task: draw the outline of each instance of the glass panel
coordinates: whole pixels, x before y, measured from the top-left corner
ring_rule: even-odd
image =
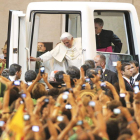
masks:
[[[109,11],[105,12],[103,11],[99,12],[101,11],[98,11],[94,12],[94,18],[99,18],[103,20],[104,22],[103,28],[101,29],[113,31],[114,34],[118,36],[117,37],[121,40],[122,44],[122,48],[120,52],[120,53],[129,54],[130,54],[129,52],[129,48],[127,34],[125,19],[124,13],[122,12],[117,12]],[[100,39],[98,44],[101,43],[100,48],[102,48],[106,46],[106,42],[112,43],[111,44],[113,51],[113,52],[117,52],[114,50],[116,50],[116,46],[120,46],[118,45],[115,46],[115,45],[112,40],[112,36],[109,35],[109,33],[106,33],[106,36],[105,33],[101,32],[100,35],[99,34]],[[104,51],[108,52],[111,50],[103,49],[105,50],[101,50],[99,51]],[[118,44],[118,39],[116,38],[114,42],[117,42]],[[104,39],[108,40],[109,41],[104,41]],[[100,37],[101,36],[102,34],[102,37]],[[97,36],[96,37],[97,39]],[[105,44],[102,44],[103,43]]]
[[[116,72],[116,67],[113,66],[112,63],[113,62],[121,61],[123,63],[124,62],[128,62],[134,59],[133,58],[131,55],[122,54],[108,53],[98,52],[98,54],[102,54],[106,56],[106,68],[112,71]]]

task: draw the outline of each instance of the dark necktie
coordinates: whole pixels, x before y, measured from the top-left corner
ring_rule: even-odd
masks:
[[[131,78],[130,81],[131,86],[133,86],[134,80],[134,78]]]

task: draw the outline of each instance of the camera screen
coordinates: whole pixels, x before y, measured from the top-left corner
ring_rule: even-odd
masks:
[[[120,97],[125,97],[125,93],[120,93]]]
[[[90,80],[91,79],[87,78],[86,77],[85,82],[89,83],[87,82],[90,82]]]
[[[57,121],[63,121],[64,117],[62,116],[58,116],[57,119]]]
[[[0,127],[1,127],[6,123],[4,121],[0,121]]]
[[[70,104],[66,104],[65,108],[68,109],[72,109],[72,106]]]
[[[44,73],[45,71],[45,67],[41,67],[40,70],[41,73]]]
[[[29,87],[32,83],[33,82],[28,82],[27,84]]]
[[[117,62],[112,62],[113,67],[114,66],[117,66]]]
[[[95,102],[94,101],[90,101],[89,104],[89,106],[94,107],[95,106]]]
[[[20,81],[19,80],[15,80],[17,81],[14,81],[14,85],[19,86],[20,85]]]
[[[82,125],[83,123],[82,119],[81,121],[80,119],[77,123],[77,125]]]
[[[120,114],[121,112],[121,110],[116,108],[116,109],[113,110],[114,114]]]
[[[39,126],[32,126],[32,131],[37,132],[39,131]]]
[[[23,104],[24,103],[22,99],[20,102],[20,104]]]
[[[134,88],[134,92],[136,95],[139,91],[139,86],[134,86],[133,90]]]
[[[26,94],[22,93],[24,94],[21,94],[22,99],[23,98],[26,98]]]
[[[24,120],[29,120],[30,119],[30,115],[26,114],[24,116]]]
[[[103,81],[100,85],[100,86],[105,87],[106,87],[106,85]]]
[[[67,94],[63,94],[62,97],[65,101],[66,100],[68,99],[68,95]]]
[[[63,75],[59,75],[59,79],[63,79]]]
[[[43,100],[45,101],[44,102],[48,103],[49,101],[49,99],[47,98]]]

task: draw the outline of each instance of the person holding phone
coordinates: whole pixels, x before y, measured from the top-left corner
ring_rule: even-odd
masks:
[[[54,58],[58,63],[62,63],[65,67],[70,66],[75,66],[80,68],[80,67],[82,64],[82,51],[81,42],[81,38],[73,38],[73,37],[70,33],[66,32],[62,34],[60,38],[61,42],[62,43],[57,44],[57,45],[53,50],[49,51],[42,55],[37,58],[31,57],[30,56],[30,61],[40,61],[44,62]],[[57,70],[59,70],[58,68]]]

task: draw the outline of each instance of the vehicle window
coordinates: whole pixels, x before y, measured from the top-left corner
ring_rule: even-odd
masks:
[[[95,40],[98,40],[96,41],[98,45],[99,51],[110,52],[110,50],[108,49],[104,49],[102,48],[107,48],[108,46],[112,46],[112,50],[115,54],[116,53],[130,54],[129,44],[128,37],[127,29],[126,24],[125,16],[124,12],[104,11],[95,11],[94,14],[94,19],[98,18],[103,20],[104,24],[102,29],[103,29],[100,35],[95,38],[100,38]],[[119,40],[120,40],[122,44],[122,47],[119,52],[118,48],[120,47],[119,42],[120,44]],[[114,35],[114,37],[112,37],[112,35],[110,31],[113,31]]]
[[[47,11],[42,12],[37,11],[37,12],[34,17],[32,28],[32,35],[33,35],[30,46],[31,50],[31,55],[34,56],[38,57],[44,53],[51,50],[56,47],[57,44],[60,43],[60,37],[62,33],[67,32],[71,33],[72,34],[74,38],[81,37],[81,25],[80,16],[79,12],[76,13],[72,12],[68,12],[68,14],[65,10],[65,12],[61,11],[55,12],[53,10],[52,14],[49,10],[48,14]],[[44,63],[46,72],[48,73],[51,71],[56,70],[54,63],[56,63],[56,60],[54,59]],[[32,69],[35,69],[37,73],[39,69],[41,64],[42,63],[38,62],[33,66],[32,64]],[[61,70],[63,66],[59,63],[57,66],[57,70]]]

